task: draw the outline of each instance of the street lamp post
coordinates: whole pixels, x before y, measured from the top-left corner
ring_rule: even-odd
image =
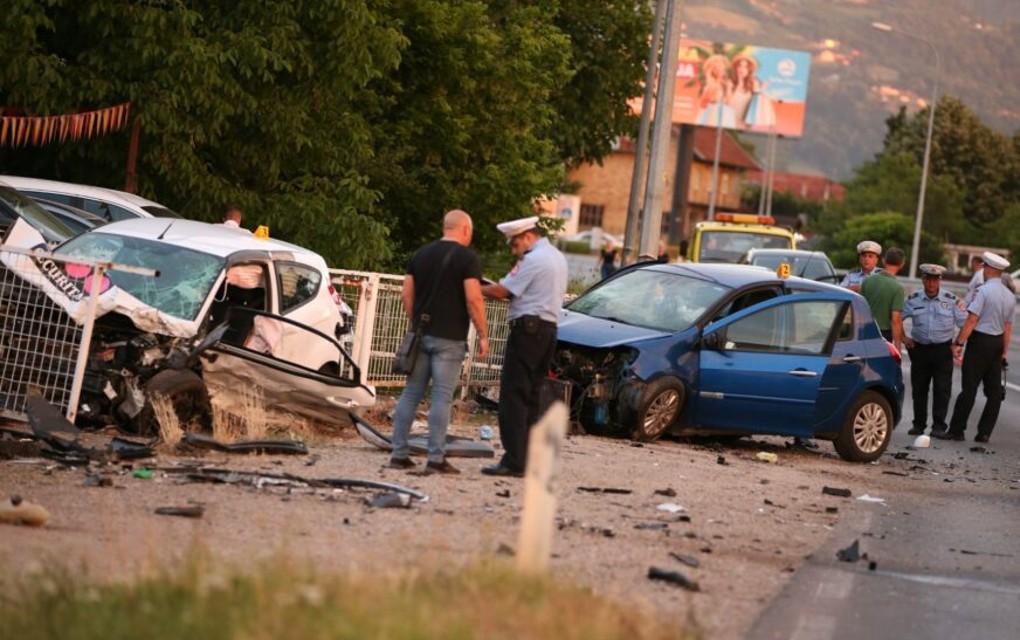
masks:
[[[878,31],[887,32],[895,32],[917,40],[927,45],[932,51],[935,61],[935,73],[931,101],[929,107],[927,130],[923,159],[921,181],[919,191],[909,271],[909,277],[913,279],[917,277],[917,270],[919,258],[921,232],[923,219],[926,190],[928,178],[930,154],[933,135],[934,118],[937,101],[938,83],[941,71],[940,62],[937,48],[930,42],[918,36],[896,29],[890,25],[879,22],[873,22],[871,26]]]

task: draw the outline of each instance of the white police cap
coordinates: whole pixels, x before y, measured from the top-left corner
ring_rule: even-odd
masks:
[[[946,270],[944,266],[936,264],[925,263],[920,265],[919,269],[923,277],[941,277]]]
[[[857,246],[857,253],[860,254],[868,252],[873,253],[877,255],[881,255],[882,251],[881,245],[873,241],[867,240],[860,242]]]
[[[497,229],[506,236],[508,242],[518,235],[532,229],[536,228],[539,218],[538,216],[530,216],[530,217],[518,219],[497,224]]]
[[[994,269],[1001,270],[1005,270],[1009,268],[1010,262],[1003,257],[989,251],[985,251],[982,255],[983,260],[985,265]]]

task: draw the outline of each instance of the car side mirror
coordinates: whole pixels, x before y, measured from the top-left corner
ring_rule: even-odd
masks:
[[[719,333],[720,332],[713,332],[702,337],[702,344],[703,348],[718,351],[722,349],[723,341]]]

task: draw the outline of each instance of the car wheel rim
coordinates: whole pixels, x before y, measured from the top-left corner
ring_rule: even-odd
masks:
[[[663,432],[669,425],[676,413],[677,408],[679,404],[679,394],[675,391],[669,391],[659,395],[652,401],[647,410],[643,424],[643,430],[646,435],[654,435]]]
[[[888,421],[886,413],[878,403],[869,403],[860,408],[856,416],[854,424],[854,440],[859,450],[864,453],[873,453],[881,448],[888,432]]]

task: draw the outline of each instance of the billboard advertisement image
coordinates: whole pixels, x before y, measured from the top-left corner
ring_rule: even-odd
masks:
[[[810,65],[810,53],[754,46],[684,39],[681,43],[675,78],[676,83],[672,117],[674,123],[708,126],[797,137],[803,133]],[[634,103],[635,110],[640,112],[642,102],[639,98]]]

